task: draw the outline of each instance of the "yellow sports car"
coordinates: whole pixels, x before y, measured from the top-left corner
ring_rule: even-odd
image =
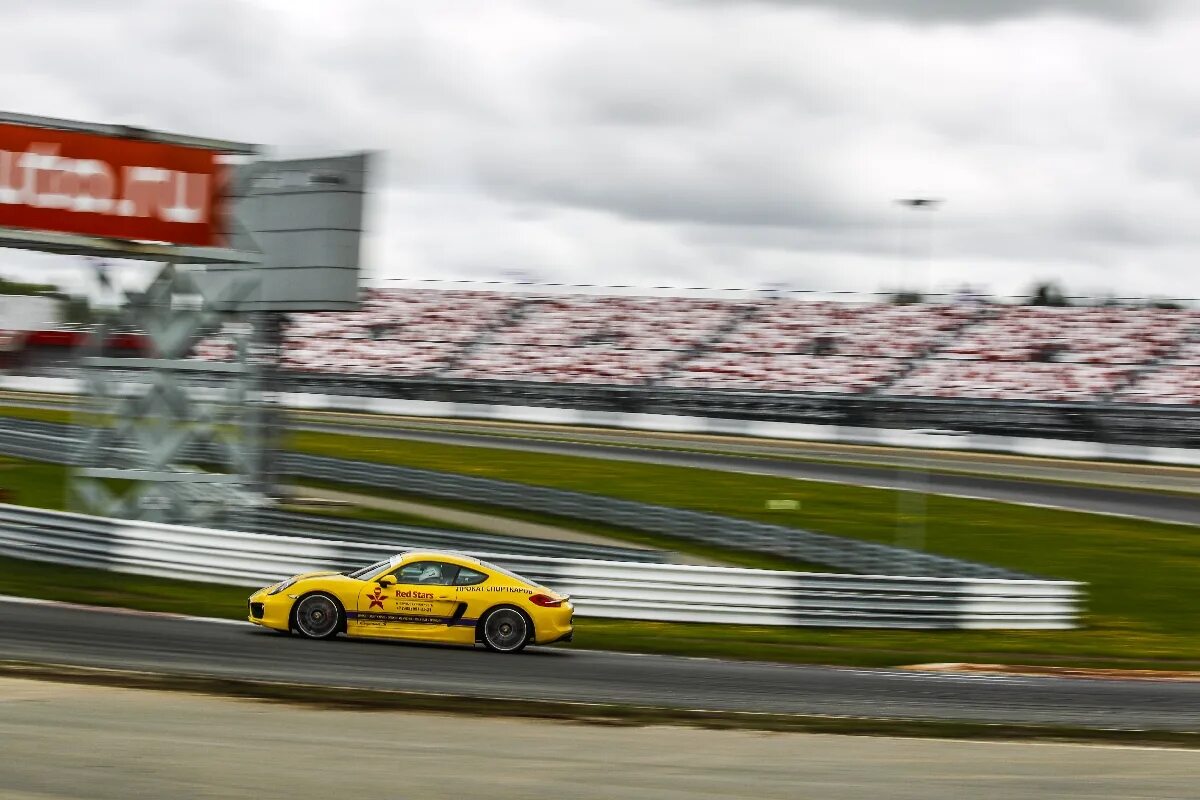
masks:
[[[495,565],[454,552],[423,550],[404,553],[349,573],[319,572],[301,574],[255,592],[249,599],[249,621],[269,628],[317,639],[331,638],[344,631],[347,635],[472,645],[481,642],[492,651],[511,653],[520,651],[527,645],[571,641],[573,633],[573,608],[569,598]]]

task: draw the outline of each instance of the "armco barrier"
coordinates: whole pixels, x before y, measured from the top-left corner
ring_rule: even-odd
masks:
[[[583,493],[456,474],[287,452],[281,459],[281,470],[294,476],[403,491],[420,495],[475,502],[603,523],[699,542],[791,558],[864,574],[1019,579],[1031,577],[1018,572],[958,559],[800,529]]]
[[[402,491],[412,494],[493,505],[603,523],[693,541],[791,558],[861,574],[1015,579],[1032,577],[1012,570],[901,548],[794,528],[583,493],[457,474],[286,452],[278,461],[281,472],[299,477]],[[29,449],[48,448],[43,456],[27,456],[69,464],[73,427],[41,422],[6,423],[0,419],[0,451],[23,456]]]
[[[573,596],[579,616],[670,621],[832,627],[939,629],[1069,629],[1079,625],[1081,585],[1059,581],[818,574],[485,554],[478,555]],[[141,523],[0,505],[0,555],[115,571],[251,587],[265,585],[300,571],[353,568],[385,557],[393,551],[387,546]]]
[[[461,549],[490,550],[503,546],[504,552],[561,557],[613,559],[656,563],[664,560],[663,552],[656,550],[619,547],[577,542],[561,542],[543,539],[501,536],[495,534],[360,521],[345,518],[259,509],[247,517],[256,530],[294,534],[316,538],[351,539],[404,547],[417,546]],[[73,461],[73,438],[75,431],[68,425],[23,420],[13,425],[0,420],[0,453],[28,459],[70,465]]]
[[[349,540],[404,549],[414,547],[432,547],[468,551],[483,551],[558,558],[578,558],[660,563],[664,561],[664,554],[659,550],[612,546],[593,543],[509,536],[497,534],[355,520],[342,517],[258,509],[248,516],[257,532],[333,540]]]

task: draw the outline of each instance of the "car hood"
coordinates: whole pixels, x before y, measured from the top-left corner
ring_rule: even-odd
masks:
[[[325,571],[316,571],[298,574],[289,579],[290,580],[299,581],[317,577],[321,577],[337,575],[341,575],[343,573],[331,570]]]

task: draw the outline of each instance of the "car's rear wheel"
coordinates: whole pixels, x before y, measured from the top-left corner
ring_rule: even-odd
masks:
[[[328,595],[319,593],[306,596],[297,603],[293,615],[294,627],[303,637],[317,639],[328,639],[336,635],[341,627],[341,609],[336,600]]]
[[[511,653],[518,652],[524,648],[531,637],[532,628],[527,618],[516,608],[502,607],[488,611],[482,622],[482,641],[488,649],[496,652]]]

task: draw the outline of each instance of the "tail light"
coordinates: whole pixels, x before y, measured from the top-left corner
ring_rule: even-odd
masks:
[[[541,607],[561,607],[565,601],[561,599],[556,599],[543,594],[534,594],[528,599],[534,604]]]

